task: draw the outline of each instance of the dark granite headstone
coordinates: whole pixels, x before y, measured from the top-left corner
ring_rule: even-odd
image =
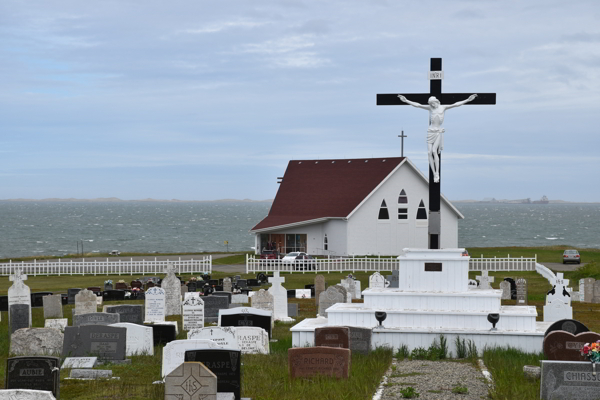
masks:
[[[230,305],[232,297],[232,293],[231,292],[219,291],[220,292],[215,292],[214,291],[213,296],[219,296],[226,297],[228,300],[228,302]]]
[[[589,330],[585,325],[580,322],[576,320],[570,319],[565,319],[554,322],[546,331],[543,337],[545,337],[550,333],[554,331],[565,331],[570,333],[574,335],[585,332],[588,332]]]
[[[121,301],[125,299],[125,293],[127,293],[123,290],[105,290],[103,294],[103,301]]]
[[[512,278],[504,278],[504,281],[510,282],[511,300],[516,300],[517,292],[517,288],[515,280]]]
[[[28,304],[12,304],[10,307],[9,319],[10,333],[12,334],[17,330],[23,328],[29,328],[30,326],[29,322],[30,308]]]
[[[245,279],[238,279],[236,283],[240,288],[247,288],[247,280]]]
[[[271,329],[271,316],[260,315],[254,314],[250,312],[244,312],[244,310],[248,311],[248,308],[244,307],[240,307],[240,312],[235,314],[222,314],[220,320],[220,326],[235,326],[233,327],[242,326],[259,327],[266,330],[270,339],[272,334]]]
[[[219,284],[219,280],[217,279],[211,279],[208,281],[209,285],[214,286],[220,285]]]
[[[195,282],[188,282],[187,286],[188,288],[188,292],[196,292],[197,288],[197,283]]]
[[[46,357],[39,356],[35,357],[16,357],[8,358],[6,365],[5,389],[25,389],[50,391],[57,400],[59,397],[60,360],[56,357]]]
[[[288,303],[288,317],[297,317],[298,315],[298,303]]]
[[[160,324],[146,324],[144,325],[153,328],[153,338],[154,346],[158,346],[160,344],[165,344],[170,342],[176,340],[176,329],[174,325]]]
[[[54,294],[52,293],[54,292],[37,292],[31,294],[31,306],[34,307],[43,307],[43,302],[42,298],[45,296]]]
[[[541,371],[540,398],[544,400],[595,400],[599,398],[600,388],[600,373],[596,375],[592,375],[592,366],[590,362],[563,361],[541,360]]]
[[[114,313],[96,312],[94,313],[79,314],[73,316],[73,326],[92,325],[107,325],[120,322],[120,315]]]
[[[305,289],[311,289],[311,297],[314,298],[315,296],[315,285],[313,284],[308,284],[310,285],[305,285]]]
[[[116,313],[120,315],[120,321],[121,323],[125,322],[137,324],[143,324],[144,320],[144,305],[115,305],[113,306],[105,306],[105,312],[110,313]]]
[[[389,288],[398,288],[399,286],[399,272],[398,270],[394,270],[393,272],[392,270],[392,275],[387,275],[386,277],[387,279],[390,283]]]
[[[95,356],[100,359],[109,360],[124,360],[126,353],[126,336],[127,328],[107,326],[103,325],[83,325],[75,327],[66,327],[64,332],[63,353],[63,357],[82,357]]]
[[[68,300],[68,304],[75,304],[75,295],[80,291],[83,289],[79,288],[71,288],[67,290]]]
[[[350,335],[348,327],[337,327],[328,327],[316,328],[314,332],[315,337],[314,341],[315,347],[324,346],[330,347],[349,348]]]
[[[0,296],[0,311],[8,311],[8,296]]]
[[[217,291],[222,292],[223,290],[223,286],[221,285],[217,285],[215,286],[214,287],[214,291],[217,292]]]
[[[370,353],[372,345],[372,328],[364,328],[349,326],[350,338],[350,348],[353,354],[355,353],[359,353],[364,355],[368,355]]]
[[[230,302],[226,296],[215,296],[214,294],[209,296],[203,296],[202,298],[204,302],[204,314],[205,322],[217,322],[220,309],[228,309]]]
[[[247,279],[246,282],[248,287],[257,287],[261,286],[260,282],[256,279]]]
[[[68,302],[68,294],[64,293],[60,293],[61,297],[62,305],[66,305],[70,304]]]
[[[287,298],[296,298],[296,290],[294,289],[291,289],[287,290]]]
[[[101,295],[102,289],[99,287],[88,287],[87,290],[89,290],[93,292],[98,296],[99,295]]]
[[[568,332],[559,330],[560,331],[554,331],[545,336],[543,343],[543,351],[548,360],[573,361],[587,361],[586,357],[582,356],[580,352],[586,343],[593,343],[600,340],[600,334],[593,332],[584,332],[574,335]]]
[[[241,396],[241,351],[224,349],[223,350],[211,349],[201,349],[197,350],[187,350],[185,353],[185,362],[201,362],[217,376],[217,392],[233,392],[236,400],[240,400]]]

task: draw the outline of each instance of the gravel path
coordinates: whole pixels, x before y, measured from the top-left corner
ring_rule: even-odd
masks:
[[[410,386],[419,394],[418,400],[448,400],[452,399],[473,400],[488,399],[488,387],[485,379],[480,370],[468,362],[408,360],[401,361],[394,359],[392,366],[386,373],[388,379],[387,384],[382,393],[381,400],[403,399],[400,391]],[[467,394],[452,393],[453,388],[457,386],[467,387]]]

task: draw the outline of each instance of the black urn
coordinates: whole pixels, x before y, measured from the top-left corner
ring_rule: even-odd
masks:
[[[378,311],[380,312],[375,312],[375,317],[379,323],[379,327],[383,327],[382,322],[386,320],[387,314],[386,312],[382,312]]]
[[[498,313],[490,313],[489,315],[488,313],[487,320],[494,326],[490,329],[492,330],[496,330],[496,327],[495,327],[499,320],[500,316]]]

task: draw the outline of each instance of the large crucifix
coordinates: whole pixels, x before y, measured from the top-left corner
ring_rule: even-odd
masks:
[[[443,136],[444,130],[442,126],[446,110],[467,104],[496,104],[496,93],[442,93],[442,84],[443,74],[441,58],[431,58],[429,75],[430,85],[430,93],[408,94],[377,94],[377,105],[407,105],[429,110],[429,126],[427,135],[429,168],[429,204],[428,237],[429,249],[439,249],[441,245],[441,218],[440,214],[441,192],[441,151],[443,147]]]

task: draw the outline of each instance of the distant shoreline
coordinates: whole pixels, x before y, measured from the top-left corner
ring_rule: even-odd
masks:
[[[550,200],[547,204],[539,203],[533,203],[535,202],[528,203],[524,203],[514,202],[510,200],[494,201],[469,200],[468,200],[451,200],[452,203],[469,204],[477,204],[496,205],[500,204],[521,205],[536,205],[559,204],[600,204],[600,202],[592,202],[574,201],[554,200]]]
[[[255,203],[263,203],[267,202],[272,203],[273,199],[260,200],[244,199],[229,199],[207,200],[194,200],[164,199],[150,199],[152,198],[143,199],[125,200],[112,197],[110,198],[80,199],[70,198],[56,198],[34,199],[25,199],[21,198],[15,199],[0,199],[0,202],[4,201],[7,202],[161,202],[184,203],[203,203],[232,202]]]

